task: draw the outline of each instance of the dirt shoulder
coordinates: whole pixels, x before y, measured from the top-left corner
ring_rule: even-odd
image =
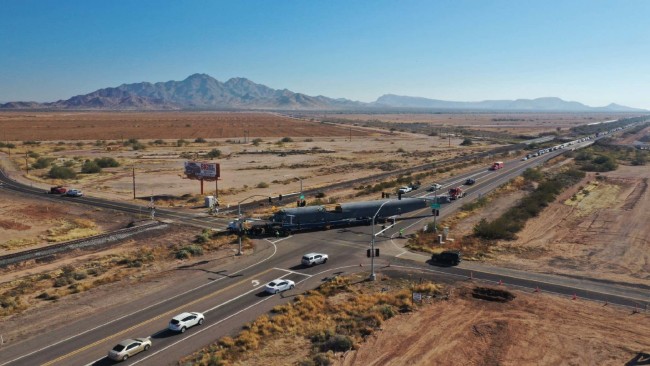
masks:
[[[647,335],[648,314],[633,314],[629,311],[596,303],[570,300],[548,295],[516,292],[516,299],[507,303],[496,303],[472,298],[467,288],[462,288],[449,300],[431,304],[414,313],[399,315],[383,324],[382,330],[372,335],[355,351],[351,351],[335,364],[340,366],[363,365],[541,365],[577,364],[584,365],[621,365],[631,360],[641,352],[650,353],[650,339]]]

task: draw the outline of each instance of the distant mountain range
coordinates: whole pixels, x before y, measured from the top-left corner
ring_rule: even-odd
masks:
[[[11,102],[0,104],[0,109],[99,110],[210,110],[233,109],[302,110],[322,110],[415,109],[456,110],[542,111],[563,111],[574,112],[607,111],[632,112],[643,110],[612,104],[605,107],[590,107],[577,102],[569,102],[556,98],[520,99],[512,101],[502,100],[475,102],[455,102],[388,94],[382,96],[372,103],[365,103],[341,98],[337,99],[320,96],[310,96],[285,89],[273,89],[261,84],[257,84],[245,78],[232,78],[225,82],[221,82],[205,74],[194,74],[184,80],[152,83],[146,82],[125,84],[115,87],[100,89],[88,94],[75,96],[69,99],[46,103],[28,102]]]
[[[613,111],[622,112],[641,112],[646,110],[628,107],[612,103],[604,107],[591,107],[575,101],[565,101],[556,97],[548,97],[532,99],[502,100],[490,100],[475,102],[461,102],[440,100],[417,97],[401,96],[391,94],[387,94],[378,98],[374,105],[395,108],[449,109],[460,110],[488,110],[511,111],[556,111],[579,112],[596,112],[600,111],[607,112]]]

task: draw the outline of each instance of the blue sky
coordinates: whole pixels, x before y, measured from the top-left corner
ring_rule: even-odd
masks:
[[[385,93],[464,101],[555,96],[596,106],[614,103],[650,109],[650,1],[636,0],[493,1],[489,0],[385,1],[229,1],[57,1],[3,0],[0,9],[0,101],[28,100],[52,101],[90,92],[100,88],[131,82],[181,80],[193,73],[206,73],[222,81],[239,76],[275,88],[284,88],[308,94],[371,101]]]

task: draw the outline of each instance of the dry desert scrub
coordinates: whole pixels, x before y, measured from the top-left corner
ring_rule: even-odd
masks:
[[[181,360],[178,365],[202,365],[211,366],[247,363],[261,353],[265,355],[265,348],[289,340],[304,339],[309,346],[293,350],[294,361],[300,365],[327,364],[335,352],[344,352],[355,348],[357,344],[380,328],[383,322],[401,312],[412,311],[411,291],[429,294],[440,294],[440,286],[430,283],[422,283],[409,287],[405,285],[390,291],[372,292],[376,290],[366,288],[361,277],[336,277],[318,288],[296,297],[292,303],[277,306],[272,309],[271,314],[262,315],[252,322],[244,326],[242,331],[235,337],[225,337]]]

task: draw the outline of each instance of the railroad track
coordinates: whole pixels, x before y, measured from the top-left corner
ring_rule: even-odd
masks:
[[[29,260],[36,260],[77,249],[90,248],[88,247],[97,248],[109,245],[115,242],[143,232],[154,230],[159,230],[168,227],[167,224],[155,221],[138,226],[118,230],[94,236],[55,244],[44,247],[26,250],[0,256],[0,267],[5,267],[9,265]]]

